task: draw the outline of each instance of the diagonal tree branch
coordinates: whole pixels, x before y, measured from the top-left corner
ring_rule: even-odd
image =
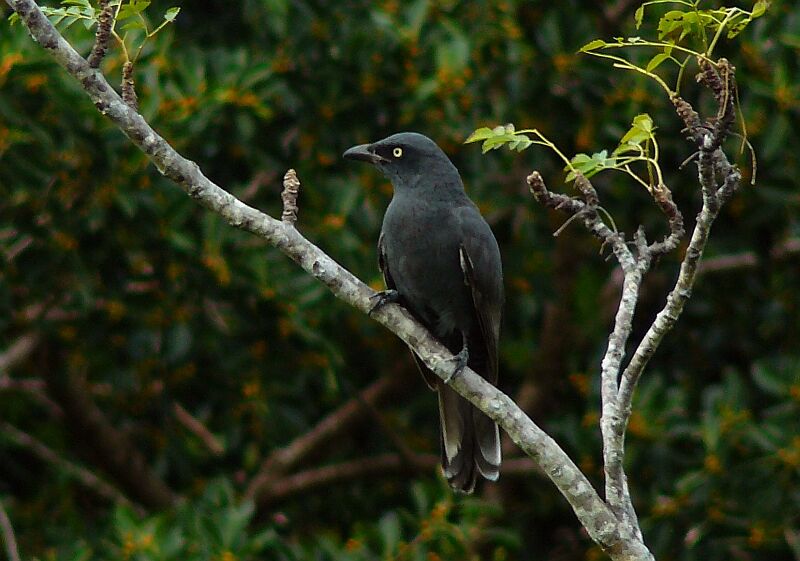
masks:
[[[97,476],[89,470],[62,457],[56,452],[45,444],[27,433],[4,421],[0,421],[0,433],[19,446],[27,449],[41,460],[53,465],[57,468],[78,481],[85,487],[92,490],[99,496],[113,502],[118,502],[135,507],[132,502],[113,486]]]
[[[391,473],[407,473],[417,471],[423,468],[432,472],[438,464],[438,457],[430,454],[420,455],[414,458],[414,462],[410,464],[402,454],[388,453],[376,456],[364,458],[313,468],[280,478],[262,492],[259,500],[263,503],[274,502],[290,496],[328,485],[367,477],[384,476]]]
[[[173,504],[176,498],[173,492],[149,466],[143,454],[133,446],[125,434],[113,426],[104,413],[92,399],[90,387],[83,376],[73,373],[65,373],[48,367],[45,371],[45,378],[49,392],[59,404],[64,412],[65,426],[75,441],[81,443],[87,454],[99,466],[136,501],[148,507],[163,508]]]
[[[249,499],[259,501],[262,495],[268,496],[270,485],[298,465],[314,451],[340,433],[346,430],[368,413],[362,403],[376,405],[382,401],[403,382],[402,377],[390,374],[380,378],[361,391],[357,397],[352,398],[318,422],[310,431],[296,438],[287,446],[274,450],[262,463],[258,472],[248,485],[244,495]]]
[[[0,502],[0,530],[2,531],[3,539],[5,546],[6,554],[8,561],[20,561],[20,556],[12,523],[1,501]]]
[[[187,410],[178,402],[174,402],[172,406],[175,417],[180,424],[198,438],[212,455],[217,456],[222,456],[225,452],[225,447],[215,435],[196,417]]]
[[[171,179],[202,205],[224,217],[230,224],[262,237],[327,286],[336,296],[365,313],[371,308],[369,297],[375,292],[307,240],[292,226],[270,217],[243,203],[204,176],[197,165],[178,154],[140,115],[123,101],[98,70],[94,69],[71,47],[46,18],[33,0],[5,0],[18,14],[36,41],[50,53],[63,68],[80,83],[98,110],[119,127],[149,158],[161,173]],[[453,377],[456,365],[451,354],[399,305],[387,305],[373,314],[374,318],[406,342],[434,373],[450,383],[453,388],[504,428],[517,445],[539,465],[567,500],[591,537],[615,559],[653,559],[641,540],[631,538],[620,526],[619,520],[597,494],[587,479],[565,452],[508,397],[468,367]]]

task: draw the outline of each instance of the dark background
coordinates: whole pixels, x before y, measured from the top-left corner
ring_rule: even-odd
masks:
[[[453,497],[432,464],[413,469],[403,464],[263,501],[256,510],[239,501],[264,459],[302,435],[376,379],[394,380],[376,407],[308,453],[291,473],[398,452],[398,441],[417,454],[438,454],[436,406],[402,344],[376,323],[351,309],[261,240],[230,227],[165,180],[18,25],[3,23],[0,35],[0,351],[28,341],[31,349],[0,369],[0,498],[14,525],[23,555],[46,559],[429,559],[602,559],[553,485],[534,472],[512,471],[471,498]],[[634,2],[541,2],[244,0],[186,3],[176,21],[149,43],[135,69],[141,112],[159,132],[212,179],[248,203],[278,217],[282,173],[294,166],[302,182],[299,228],[306,236],[374,288],[381,287],[374,247],[391,187],[374,170],[341,161],[343,149],[402,130],[423,131],[447,150],[495,232],[503,252],[507,303],[501,343],[501,385],[559,442],[596,483],[600,484],[598,365],[619,294],[614,265],[577,223],[552,238],[565,217],[537,206],[523,179],[537,168],[554,190],[564,190],[559,160],[544,149],[486,154],[462,141],[475,127],[508,123],[544,131],[566,154],[612,149],[638,113],[649,112],[657,124],[666,179],[690,224],[699,206],[695,167],[677,168],[692,153],[670,104],[655,84],[575,51],[594,38],[650,33],[633,27]],[[647,541],[659,560],[800,559],[800,195],[798,190],[800,9],[792,2],[774,2],[768,14],[717,50],[737,66],[741,111],[758,157],[757,186],[745,185],[715,223],[704,272],[676,330],[667,337],[642,380],[628,434],[628,475]],[[82,426],[80,414],[94,407],[126,448],[138,450],[157,478],[186,500],[177,506],[116,507],[64,467],[66,460],[100,476],[140,503],[146,481],[114,473],[96,426]],[[652,238],[666,229],[643,188],[614,173],[595,178],[604,205],[625,232],[643,222]],[[633,339],[638,342],[676,276],[677,255],[659,261],[645,283]],[[176,403],[203,423],[225,450],[216,455],[176,416]],[[77,23],[66,35],[86,55],[94,37]],[[102,65],[111,82],[118,83],[122,57],[114,48]],[[40,440],[59,460],[45,461],[14,429]],[[682,93],[699,107],[710,106],[690,75]],[[157,1],[146,12],[156,21],[172,3]],[[737,158],[748,180],[753,171],[746,153]],[[732,139],[727,151],[738,155],[739,139]]]

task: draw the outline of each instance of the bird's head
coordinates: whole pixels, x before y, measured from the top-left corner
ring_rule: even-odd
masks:
[[[457,170],[447,156],[435,142],[422,134],[411,132],[402,132],[373,143],[354,146],[344,152],[343,157],[347,159],[370,162],[391,180],[395,190],[412,189],[424,184],[452,184],[460,186],[461,182]],[[427,181],[420,181],[423,177]]]

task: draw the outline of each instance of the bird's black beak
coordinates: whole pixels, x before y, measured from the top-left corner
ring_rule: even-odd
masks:
[[[369,162],[369,163],[376,164],[386,161],[383,157],[370,150],[371,146],[370,144],[362,144],[350,148],[343,153],[343,157],[346,159]]]

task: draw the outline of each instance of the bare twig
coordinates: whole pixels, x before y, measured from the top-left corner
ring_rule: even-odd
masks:
[[[177,420],[188,430],[198,438],[213,455],[218,456],[223,455],[225,451],[224,447],[212,432],[198,419],[190,413],[180,404],[176,402],[173,405],[173,411]]]
[[[46,385],[44,381],[36,378],[16,379],[11,377],[6,374],[0,373],[0,391],[19,391],[27,394],[45,408],[49,413],[55,417],[59,417],[64,414],[59,405],[49,398],[46,392]]]
[[[47,396],[44,381],[36,378],[16,379],[11,377],[8,372],[30,356],[40,342],[40,335],[34,331],[21,336],[9,346],[7,350],[0,355],[0,391],[18,391],[26,393],[47,409],[49,413],[55,416],[60,416],[62,412],[59,406]]]
[[[340,433],[347,430],[367,413],[363,406],[364,402],[374,406],[382,401],[393,391],[401,386],[402,376],[387,375],[382,377],[360,392],[358,397],[353,398],[328,415],[309,431],[297,438],[288,445],[274,451],[263,461],[259,470],[246,489],[245,496],[252,500],[258,501],[262,494],[268,493],[267,489],[272,483],[297,465],[317,449]]]
[[[677,249],[685,233],[683,216],[676,204],[674,203],[671,192],[665,185],[658,185],[652,192],[655,201],[666,217],[670,228],[670,232],[666,238],[660,242],[655,242],[649,246],[648,251],[652,257],[656,257],[660,255],[665,255]]]
[[[299,207],[297,202],[300,186],[300,182],[294,169],[289,169],[284,176],[283,183],[284,188],[281,195],[283,203],[282,220],[286,225],[294,226],[297,220]]]
[[[106,53],[111,35],[111,30],[114,14],[114,9],[109,0],[100,0],[100,13],[98,17],[98,23],[95,38],[95,42],[87,61],[91,68],[98,68]]]
[[[126,61],[123,65],[122,73],[121,92],[123,102],[133,110],[138,112],[138,99],[135,88],[135,82],[133,77],[134,65],[132,61]]]
[[[32,332],[21,336],[12,343],[4,352],[0,353],[0,374],[13,368],[18,363],[28,357],[38,344],[40,340],[38,333]]]
[[[367,477],[382,477],[404,473],[430,473],[439,468],[440,460],[438,456],[431,454],[415,454],[412,463],[400,454],[389,453],[381,455],[353,460],[309,469],[279,478],[259,496],[261,504],[283,500],[290,496],[310,491],[317,488]],[[532,475],[544,476],[530,458],[514,458],[503,461],[503,477],[528,477]]]
[[[137,501],[146,506],[160,508],[171,505],[176,498],[169,488],[148,465],[144,456],[123,433],[113,426],[91,397],[91,388],[83,377],[74,373],[64,373],[55,368],[44,368],[45,378],[49,392],[62,408],[65,418],[65,427],[76,442],[83,444],[83,449],[95,463],[103,468],[113,480]]]
[[[754,268],[760,266],[760,260],[759,255],[755,252],[750,251],[737,254],[729,255],[722,255],[717,257],[705,259],[700,263],[697,273],[699,275],[737,270],[738,269]],[[772,260],[778,261],[800,255],[800,239],[789,238],[771,249],[768,257]]]
[[[80,484],[96,493],[100,497],[113,502],[118,502],[132,506],[132,502],[117,489],[87,469],[62,457],[55,451],[34,437],[7,422],[0,421],[0,432],[17,445],[28,450],[41,460],[54,466],[64,473],[77,480]]]
[[[283,499],[291,495],[309,491],[316,488],[342,482],[373,476],[384,476],[395,473],[403,473],[416,472],[423,470],[431,472],[438,466],[439,460],[437,456],[428,454],[416,456],[411,464],[399,454],[391,453],[377,456],[358,459],[306,470],[279,479],[261,495],[261,503],[272,502]]]
[[[0,527],[2,531],[5,546],[6,554],[8,561],[20,561],[20,557],[12,523],[1,501],[0,502]]]

